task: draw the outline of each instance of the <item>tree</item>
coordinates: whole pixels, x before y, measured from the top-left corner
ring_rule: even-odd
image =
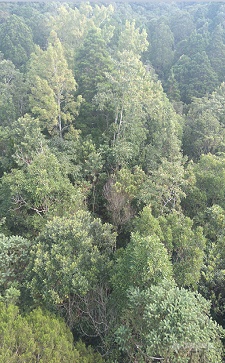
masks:
[[[192,32],[195,28],[195,23],[194,25],[193,19],[191,15],[188,11],[184,10],[176,9],[172,14],[170,17],[170,28],[172,31],[174,36],[175,44],[176,44],[190,36]]]
[[[198,163],[192,165],[193,173],[193,184],[188,186],[186,190],[186,197],[182,202],[185,213],[191,217],[195,216],[196,217],[205,211],[207,207],[212,207],[215,203],[223,208],[225,207],[224,200],[225,187],[224,182],[224,158],[223,154],[217,156],[215,155],[208,154],[206,155],[202,155]]]
[[[179,58],[183,54],[191,58],[198,53],[207,52],[207,47],[209,43],[209,33],[207,29],[205,29],[205,30],[201,28],[201,29],[193,31],[188,38],[187,38],[177,46],[176,53],[176,58]]]
[[[82,98],[78,96],[76,102],[74,99],[74,93],[76,89],[76,84],[71,70],[69,70],[64,54],[62,45],[55,32],[51,32],[47,49],[43,51],[38,47],[36,47],[36,51],[31,58],[28,77],[30,82],[30,87],[31,91],[30,102],[31,111],[34,116],[38,117],[43,124],[43,129],[47,129],[51,135],[56,129],[61,139],[65,131],[74,120],[78,112],[78,109]]]
[[[24,114],[27,108],[27,97],[26,93],[27,91],[27,87],[24,81],[23,76],[15,67],[13,63],[9,60],[0,59],[0,85],[1,89],[0,98],[0,104],[1,108],[0,115],[0,124],[5,127],[11,125],[11,123]]]
[[[35,349],[36,347],[34,339],[31,328],[26,322],[19,314],[18,307],[12,305],[6,306],[1,301],[0,305],[1,309],[0,316],[0,358],[1,362],[6,363],[12,363],[16,362],[20,363],[24,362],[26,363],[31,362],[34,358]]]
[[[105,122],[105,115],[100,112],[92,101],[98,90],[98,85],[106,81],[106,72],[110,72],[112,68],[112,62],[106,42],[103,36],[103,31],[98,28],[91,28],[84,39],[83,44],[77,53],[75,64],[75,75],[78,85],[78,91],[84,99],[82,103],[79,115],[77,121],[78,126],[84,134],[91,134],[98,143],[102,141],[102,133],[106,131],[107,125]]]
[[[50,30],[49,17],[50,13],[55,10],[53,10],[55,5],[43,4],[41,7],[40,4],[31,5],[26,3],[21,4],[23,5],[15,6],[13,10],[17,16],[21,17],[32,32],[33,40],[34,44],[39,45],[43,49],[47,48],[47,43]]]
[[[8,303],[16,303],[24,286],[26,278],[26,270],[29,260],[30,245],[30,241],[19,236],[14,236],[8,237],[3,234],[0,234],[0,299]]]
[[[109,127],[106,135],[110,144],[113,148],[115,161],[117,165],[123,165],[135,158],[140,151],[141,146],[146,137],[146,131],[144,128],[144,113],[141,101],[147,86],[144,79],[146,72],[144,67],[140,59],[140,51],[144,51],[147,46],[146,33],[135,28],[135,23],[126,22],[125,30],[120,35],[118,42],[118,49],[116,53],[112,72],[106,74],[106,81],[98,86],[99,90],[95,100],[100,110],[110,115]],[[125,46],[125,37],[128,36]]]
[[[179,287],[190,287],[196,290],[201,276],[201,270],[203,266],[204,254],[206,243],[201,227],[194,228],[192,220],[181,213],[174,211],[172,213],[156,218],[152,215],[151,209],[149,207],[145,207],[138,217],[135,218],[134,223],[134,229],[143,236],[152,236],[156,235],[167,250],[167,252],[173,267],[173,277]]]
[[[137,159],[140,160],[140,154],[146,164],[148,156],[155,168],[161,156],[170,157],[179,153],[179,143],[178,136],[180,132],[179,118],[163,92],[161,84],[155,81],[152,75],[140,60],[141,52],[147,49],[147,44],[146,33],[135,27],[135,22],[126,22],[125,27],[118,40],[118,46],[114,56],[114,65],[112,73],[106,73],[106,82],[99,85],[99,90],[95,99],[100,110],[106,113],[109,127],[106,133],[107,140],[112,149],[114,161],[114,168],[118,168],[119,165],[124,166],[128,163],[132,166],[136,165]]]
[[[39,305],[43,305],[49,309],[60,312],[65,316],[66,320],[70,327],[76,329],[78,334],[90,337],[97,339],[103,351],[106,352],[106,337],[114,318],[110,311],[115,308],[109,306],[109,274],[111,270],[111,259],[116,243],[116,235],[111,226],[107,224],[102,224],[99,219],[94,219],[88,212],[80,211],[70,218],[62,217],[56,217],[48,223],[33,247],[32,258],[30,265],[29,286],[34,301]]]
[[[82,361],[79,356],[79,352],[74,348],[73,343],[73,338],[72,334],[67,326],[63,320],[52,314],[45,312],[39,308],[32,311],[25,317],[25,321],[31,329],[32,335],[34,340],[36,344],[36,348],[33,353],[38,361],[39,360],[47,363],[62,362],[74,362]]]
[[[224,327],[224,320],[225,306],[224,302],[225,296],[224,262],[225,257],[224,253],[225,235],[224,237],[225,217],[225,210],[219,206],[214,204],[212,207],[206,209],[204,212],[197,216],[197,222],[203,226],[204,233],[207,239],[204,260],[204,265],[201,272],[201,279],[199,283],[199,291],[203,296],[212,302],[211,314],[214,319]]]
[[[119,250],[112,278],[113,289],[113,297],[114,301],[120,301],[118,308],[120,312],[127,307],[129,291],[132,288],[137,288],[141,291],[146,289],[153,285],[157,285],[164,279],[172,280],[172,266],[167,253],[166,249],[156,234],[146,236],[142,236],[138,232],[132,233],[130,242],[124,250]]]
[[[78,83],[79,87],[79,92],[84,98],[87,102],[91,102],[94,96],[97,92],[97,85],[105,80],[105,73],[110,71],[112,64],[109,53],[107,49],[107,45],[103,37],[102,38],[101,30],[97,28],[89,30],[83,42],[82,48],[80,49],[76,58],[75,73],[76,79]]]
[[[196,290],[201,276],[201,270],[203,265],[206,243],[202,228],[200,227],[194,228],[192,220],[182,214],[175,212],[165,217],[159,217],[159,221],[163,235],[162,241],[167,248],[167,249],[173,265],[174,278],[178,286],[183,287],[190,287]]]
[[[149,362],[153,362],[162,360],[166,362],[181,362],[185,363],[192,362],[222,362],[222,345],[220,339],[222,335],[222,330],[209,316],[209,312],[210,304],[199,294],[195,294],[184,289],[179,289],[169,282],[165,282],[142,291],[137,288],[130,289],[127,296],[128,300],[127,307],[121,318],[121,324],[116,333],[116,340],[121,350],[128,356],[131,361]]]
[[[186,103],[190,103],[193,97],[202,97],[208,93],[212,92],[218,85],[219,83],[217,75],[211,66],[210,61],[205,51],[201,52],[198,52],[191,56],[188,56],[183,54],[175,64],[173,67],[173,71],[176,79],[179,85],[181,100]]]
[[[2,155],[1,160],[3,168],[7,171],[11,170],[14,167],[25,167],[32,163],[34,157],[41,153],[47,149],[47,142],[44,136],[41,132],[39,120],[32,118],[30,115],[26,114],[22,117],[13,122],[10,126],[4,129],[4,133],[2,135]]]
[[[6,218],[6,223],[8,227],[16,233],[19,229],[21,234],[35,235],[41,229],[48,219],[54,216],[59,215],[59,216],[72,214],[82,206],[83,197],[80,189],[73,186],[69,180],[62,166],[54,155],[47,149],[42,149],[38,154],[34,156],[33,160],[27,162],[24,168],[20,169],[14,169],[9,173],[4,175],[2,179],[1,192],[1,216]]]
[[[36,362],[51,363],[72,362],[70,363],[82,362],[86,362],[79,356],[79,352],[74,348],[72,335],[65,323],[60,319],[55,316],[41,310],[40,308],[33,311],[23,318],[19,313],[18,308],[12,305],[7,306],[0,302],[1,309],[0,320],[0,358],[2,363],[12,363],[16,362],[21,363]]]
[[[174,37],[172,32],[169,26],[166,22],[160,19],[154,23],[153,29],[150,30],[149,35],[150,39],[149,40],[150,45],[149,58],[160,79],[164,80],[168,71],[173,63],[174,55]]]
[[[50,28],[56,32],[63,45],[65,52],[66,59],[68,63],[70,69],[74,70],[75,64],[75,59],[83,45],[84,40],[90,30],[91,31],[96,28],[100,28],[103,30],[102,34],[106,33],[105,40],[108,38],[109,31],[104,31],[105,28],[108,29],[108,23],[112,14],[114,10],[113,6],[111,4],[107,7],[103,5],[99,6],[99,5],[92,6],[86,3],[80,3],[79,8],[75,7],[74,9],[67,5],[62,5],[57,9],[57,13],[53,15],[50,19]],[[112,32],[112,26],[111,29]]]
[[[172,212],[176,210],[179,211],[181,208],[181,201],[185,196],[185,186],[187,182],[185,179],[184,161],[179,153],[177,157],[171,160],[167,160],[166,158],[161,158],[160,163],[154,170],[153,167],[148,171],[148,176],[141,187],[140,196],[140,200],[146,204],[144,205],[152,205],[153,214],[158,215]]]
[[[224,121],[225,113],[224,115],[225,95],[225,84],[223,83],[211,94],[206,96],[201,99],[196,99],[193,101],[188,113],[184,127],[183,145],[184,151],[189,157],[196,161],[200,158],[201,154],[207,154],[209,153],[214,154],[224,151]]]
[[[224,30],[221,24],[214,29],[214,30],[211,35],[210,43],[209,43],[207,51],[212,66],[215,72],[217,73],[219,81],[223,83],[225,75],[225,70],[224,63],[222,60],[225,55],[224,33]]]
[[[175,78],[173,68],[171,68],[168,79],[167,80],[165,86],[166,92],[169,99],[173,104],[175,109],[177,110],[177,105],[178,107],[180,99],[180,95],[179,86],[177,81]],[[181,111],[180,113],[182,113]],[[180,104],[181,106],[181,103]]]
[[[34,48],[34,44],[33,42],[31,29],[27,26],[22,18],[14,14],[9,17],[1,24],[0,29],[0,45],[1,43],[0,49],[3,53],[6,59],[11,60],[15,66],[24,70],[27,62]]]
[[[195,99],[192,103],[188,112],[186,120],[184,127],[183,144],[183,149],[185,154],[191,159],[195,161],[199,160],[202,154],[215,154],[224,150],[224,138],[225,136],[223,124],[221,123],[217,113],[217,109],[221,107],[221,102],[217,97],[217,102],[213,102],[212,99],[215,97],[213,96],[206,96],[201,99]]]
[[[145,181],[146,177],[144,172],[138,167],[134,168],[133,173],[127,168],[124,167],[119,170],[113,175],[109,178],[104,186],[103,190],[103,194],[107,202],[106,207],[115,226],[120,227],[128,222],[134,216],[135,212],[135,204],[134,202],[140,198],[141,184]]]

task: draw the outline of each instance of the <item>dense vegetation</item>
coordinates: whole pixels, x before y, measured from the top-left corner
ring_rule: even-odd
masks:
[[[140,3],[121,4],[47,3],[0,3],[0,316],[0,362],[5,363],[21,362],[72,363],[147,363],[160,361],[170,363],[222,363],[225,314],[225,84],[225,8],[223,3],[160,4]]]

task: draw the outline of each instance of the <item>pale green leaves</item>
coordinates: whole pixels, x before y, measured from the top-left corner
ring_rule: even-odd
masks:
[[[209,311],[209,304],[201,295],[190,292],[184,289],[179,289],[172,284],[164,281],[161,285],[154,286],[144,291],[137,289],[130,289],[128,297],[128,307],[125,311],[122,318],[123,323],[117,331],[117,341],[123,351],[126,351],[130,359],[146,362],[153,362],[155,357],[164,359],[167,362],[179,362],[186,363],[193,359],[194,362],[198,362],[204,359],[208,362],[222,362],[222,345],[219,338],[222,334],[222,330],[208,317]]]
[[[119,309],[123,309],[127,299],[128,290],[132,287],[137,287],[142,290],[147,288],[154,284],[160,283],[164,278],[172,281],[172,266],[167,253],[166,249],[157,236],[155,235],[144,237],[137,233],[133,233],[130,242],[124,251],[120,251],[115,267],[114,273],[112,280],[115,295],[120,301],[120,305]]]
[[[43,123],[43,127],[47,129],[51,135],[55,129],[59,132],[59,136],[62,137],[63,133],[74,119],[77,114],[81,99],[79,96],[75,102],[74,97],[74,93],[76,89],[76,83],[71,70],[68,67],[62,46],[55,32],[52,32],[49,39],[48,48],[44,51],[39,48],[36,48],[36,53],[32,55],[30,66],[29,76],[31,87],[30,103],[33,114],[38,117]]]

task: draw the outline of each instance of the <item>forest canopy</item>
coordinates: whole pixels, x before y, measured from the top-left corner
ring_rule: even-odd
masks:
[[[225,5],[221,2],[160,3],[152,2],[45,2],[0,2],[0,362],[93,363],[220,363],[224,362],[225,294],[225,24]]]

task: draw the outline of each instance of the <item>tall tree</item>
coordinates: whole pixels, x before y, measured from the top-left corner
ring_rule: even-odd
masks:
[[[218,25],[214,30],[211,35],[210,44],[209,42],[208,49],[208,53],[211,64],[214,70],[217,74],[220,82],[224,82],[225,80],[225,68],[223,60],[225,55],[224,30],[222,26],[223,25]]]
[[[32,37],[32,33],[31,29],[27,26],[22,18],[14,14],[9,17],[1,24],[0,29],[0,45],[1,43],[0,49],[3,53],[6,59],[11,60],[15,66],[24,70],[26,63],[29,59],[30,55],[34,49],[34,45]]]
[[[162,90],[161,85],[153,80],[151,75],[140,60],[140,53],[147,49],[146,33],[134,28],[136,24],[127,22],[124,31],[122,32],[118,42],[118,50],[115,57],[113,73],[107,75],[107,83],[99,85],[99,91],[96,98],[100,109],[107,111],[108,110],[114,113],[114,120],[111,120],[108,135],[113,151],[116,164],[124,165],[128,162],[132,165],[144,146],[148,134],[149,137],[148,144],[153,144],[152,147],[156,149],[158,144],[160,145],[159,134],[161,138],[161,145],[169,141],[165,130],[162,138],[162,125],[165,123],[170,131],[170,137],[174,132],[171,120],[167,120],[167,115],[172,112],[172,108],[169,104]],[[129,42],[125,43],[125,34],[128,38]],[[156,150],[155,154],[160,154],[162,150]],[[166,148],[170,153],[170,146]],[[172,118],[176,119],[175,112]],[[173,143],[174,147],[177,143]]]
[[[185,55],[182,55],[173,67],[173,71],[176,79],[178,83],[181,96],[181,100],[186,103],[190,103],[193,97],[202,97],[208,93],[212,92],[219,84],[218,78],[210,63],[209,59],[205,51],[199,52],[190,57]]]
[[[185,154],[191,159],[198,161],[202,154],[207,154],[209,153],[214,154],[218,152],[224,151],[225,133],[223,125],[220,114],[221,112],[222,94],[219,98],[217,91],[210,96],[206,96],[201,99],[195,99],[192,103],[189,110],[187,115],[186,120],[184,127],[183,144],[183,149]]]
[[[28,104],[28,98],[27,93],[28,89],[23,76],[15,67],[13,63],[9,60],[0,59],[0,85],[1,89],[0,98],[0,124],[5,127],[10,126],[13,121],[24,114],[26,112]]]
[[[72,8],[65,5],[61,5],[57,10],[57,14],[51,17],[50,22],[50,26],[58,35],[63,45],[65,51],[65,55],[70,68],[70,69],[74,69],[75,63],[75,58],[80,48],[82,48],[83,43],[84,39],[87,35],[88,31],[94,28],[103,28],[108,22],[114,10],[112,5],[107,6],[107,7],[103,5],[99,6],[99,5],[92,6],[89,4],[81,3],[79,7]]]
[[[105,115],[98,110],[96,106],[92,101],[98,90],[98,85],[106,81],[106,72],[110,73],[113,67],[113,65],[106,42],[103,36],[103,31],[99,28],[92,28],[87,34],[80,49],[77,53],[75,60],[75,77],[78,83],[78,91],[84,99],[84,101],[81,106],[80,112],[77,120],[78,126],[83,132],[85,134],[91,133],[96,142],[102,142],[102,133],[107,129],[107,124],[105,121]]]
[[[211,155],[213,154],[202,155],[199,161],[191,166],[193,183],[186,187],[186,197],[182,202],[185,213],[192,218],[195,216],[195,218],[205,211],[207,207],[211,207],[215,204],[219,205],[220,207],[225,208],[224,198],[225,192],[225,186],[224,177],[225,173],[224,164],[224,157],[223,153],[220,155]]]
[[[36,47],[36,51],[31,58],[28,76],[29,77],[31,93],[30,100],[31,112],[43,122],[43,128],[46,128],[51,135],[56,129],[61,139],[65,131],[74,120],[78,112],[78,110],[81,100],[82,99],[78,96],[76,102],[74,98],[74,93],[76,89],[76,84],[71,70],[69,70],[62,46],[62,45],[55,32],[51,32],[47,49],[43,51],[38,47]]]
[[[174,35],[175,44],[176,44],[185,39],[194,31],[195,27],[195,25],[192,16],[189,12],[185,10],[175,9],[172,13],[170,17],[170,27]]]
[[[156,22],[154,22],[154,26],[152,31],[150,31],[149,37],[150,47],[149,54],[149,58],[160,79],[164,80],[173,62],[174,56],[174,37],[172,32],[169,26],[166,22],[160,19]]]

